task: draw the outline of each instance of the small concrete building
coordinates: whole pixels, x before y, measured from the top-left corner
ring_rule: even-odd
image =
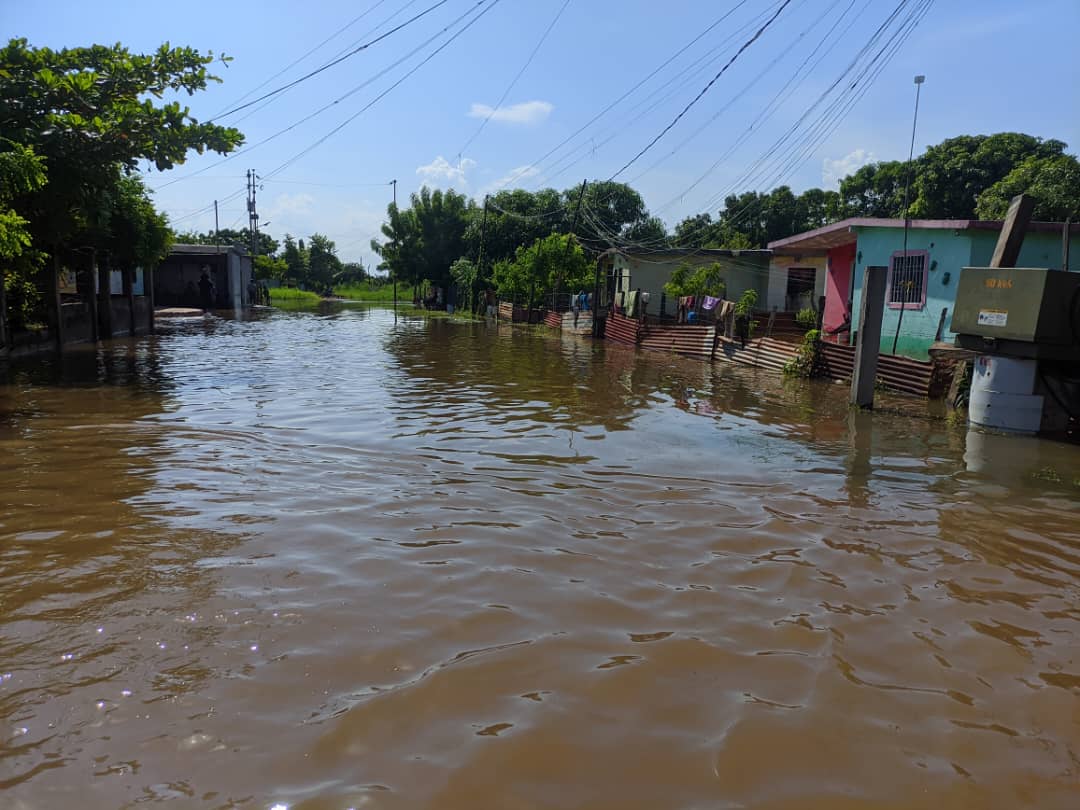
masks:
[[[204,270],[208,272],[215,286],[215,307],[221,309],[242,309],[254,305],[249,299],[248,286],[252,278],[252,259],[246,251],[236,246],[174,244],[169,255],[154,272],[154,302],[157,307],[201,307],[198,283]]]
[[[736,300],[748,289],[754,289],[758,294],[759,306],[763,307],[767,297],[771,250],[688,249],[664,249],[656,251],[637,251],[614,248],[603,253],[599,259],[601,276],[601,306],[620,303],[620,294],[638,289],[650,294],[649,313],[673,316],[677,310],[677,301],[671,299],[664,293],[664,286],[678,267],[683,264],[699,267],[705,265],[718,264],[722,265],[727,299]]]

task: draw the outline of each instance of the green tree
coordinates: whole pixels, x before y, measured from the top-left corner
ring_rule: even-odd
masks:
[[[383,243],[373,239],[371,245],[393,277],[414,286],[426,280],[443,287],[449,285],[451,264],[466,252],[465,231],[475,205],[463,195],[451,190],[431,190],[426,186],[410,196],[410,208],[402,211],[394,204],[388,205],[388,221],[382,225]]]
[[[1003,178],[986,189],[979,195],[976,207],[976,215],[981,219],[1004,219],[1010,200],[1015,196],[1022,193],[1030,194],[1035,200],[1033,219],[1047,221],[1062,221],[1080,216],[1080,162],[1072,155],[1063,154],[1049,157],[1030,156]]]
[[[903,218],[903,203],[907,166],[907,162],[889,161],[863,165],[855,172],[842,179],[840,185],[840,204],[844,216],[855,216],[885,218]]]
[[[63,262],[86,263],[87,250],[109,250],[119,264],[147,263],[167,247],[170,238],[145,189],[134,175],[143,160],[163,171],[183,162],[190,151],[228,153],[243,141],[238,130],[195,120],[178,101],[165,101],[163,97],[200,91],[217,78],[206,70],[214,55],[164,45],[151,55],[134,54],[119,44],[58,50],[31,47],[26,39],[12,39],[0,51],[0,143],[31,150],[48,167],[46,181],[18,191],[5,209],[9,226],[19,223],[21,249],[40,259],[46,251],[52,256],[53,275]],[[27,269],[4,263],[5,288],[10,277]],[[32,283],[21,276],[17,284]]]
[[[341,285],[346,284],[358,284],[364,281],[369,277],[365,268],[361,262],[343,262],[335,278],[335,284]]]
[[[342,264],[336,253],[336,246],[334,242],[324,235],[316,233],[310,237],[308,251],[308,273],[305,280],[308,286],[320,292],[329,291],[341,272]]]
[[[1048,158],[1062,155],[1066,144],[1057,140],[1046,140],[1026,134],[1005,132],[992,135],[957,136],[930,147],[918,158],[912,196],[911,216],[923,218],[974,218],[978,196],[984,191],[1005,177],[1030,157]]]
[[[646,246],[652,249],[664,248],[669,242],[666,226],[660,218],[653,216],[647,216],[642,219],[628,226],[624,232],[624,238],[632,242]]]
[[[688,262],[683,262],[673,271],[669,281],[664,286],[664,291],[669,298],[676,298],[693,295],[698,297],[708,295],[719,298],[723,298],[726,292],[725,272],[723,266],[718,263],[694,265]]]
[[[304,283],[308,277],[309,258],[307,250],[302,239],[297,241],[289,234],[285,234],[282,258],[285,263],[285,272],[282,278],[285,282],[298,285]]]
[[[519,247],[513,259],[496,262],[493,272],[493,281],[500,298],[519,302],[529,307],[535,306],[557,287],[567,290],[587,287],[590,277],[589,262],[576,238],[568,234],[553,234],[535,241],[532,245]]]
[[[288,275],[288,265],[284,258],[277,258],[266,255],[259,255],[255,257],[253,264],[255,277],[259,279],[269,279],[282,280]]]

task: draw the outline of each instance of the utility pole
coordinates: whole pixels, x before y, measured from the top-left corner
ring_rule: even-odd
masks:
[[[908,235],[910,226],[909,205],[909,196],[913,166],[913,153],[916,131],[918,110],[921,87],[925,80],[925,75],[915,75],[914,80],[916,88],[916,97],[907,175],[905,183],[903,253],[901,262],[902,274],[900,280],[902,285],[912,283],[906,278],[909,272],[908,261]],[[899,336],[905,309],[908,302],[906,288],[902,286],[901,300],[896,330],[891,354],[896,355]],[[895,285],[896,269],[894,265],[892,272]],[[886,290],[886,296],[891,295],[891,290]]]
[[[258,177],[254,170],[248,170],[247,174],[248,186],[248,195],[247,204],[249,216],[250,253],[253,261],[257,251],[257,243],[258,217],[256,205],[256,185]]]
[[[587,185],[587,178],[583,182],[580,190],[574,215],[568,236],[566,253],[564,259],[564,267],[567,262],[571,253],[573,245],[572,238],[575,232],[580,213],[584,195]],[[557,312],[557,307],[559,291],[564,273],[560,271],[557,275],[553,299],[552,304],[553,310]]]
[[[397,181],[395,177],[391,182],[393,193],[393,205],[396,213],[397,204],[396,201],[396,193]],[[397,283],[396,272],[394,278],[394,299],[395,319],[396,317],[396,313],[398,297],[397,292]]]
[[[220,248],[219,225],[219,221],[218,202],[215,198],[214,203],[215,227],[215,247],[219,249]]]
[[[489,195],[485,195],[482,221],[481,240],[478,252],[478,256],[475,280],[474,281],[474,300],[477,301],[477,307],[479,307],[478,293],[480,288],[483,274],[483,261],[484,247],[486,235],[486,224],[488,213],[488,209]]]

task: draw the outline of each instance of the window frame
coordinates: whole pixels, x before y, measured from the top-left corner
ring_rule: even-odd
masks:
[[[929,274],[929,252],[925,250],[899,250],[891,254],[888,269],[886,285],[886,304],[888,309],[897,310],[920,310],[926,308]],[[921,256],[923,261],[922,272],[921,296],[918,300],[907,302],[895,302],[890,299],[893,288],[893,278],[896,259],[905,257],[905,253],[907,258]]]

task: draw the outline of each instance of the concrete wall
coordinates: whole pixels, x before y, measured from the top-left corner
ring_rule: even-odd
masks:
[[[818,299],[826,294],[827,261],[825,255],[800,257],[777,254],[770,259],[769,266],[767,297],[759,298],[759,304],[763,309],[785,311],[789,310],[786,299],[789,268],[811,268],[815,270],[815,287],[811,306],[816,308]]]
[[[897,350],[902,354],[917,359],[926,359],[935,337],[942,310],[947,310],[943,340],[951,342],[955,335],[950,328],[960,270],[966,266],[985,266],[990,261],[998,235],[997,231],[932,229],[910,229],[908,237],[908,251],[926,251],[928,267],[925,304],[918,308],[904,310]],[[855,270],[854,312],[859,312],[863,274],[867,266],[890,266],[893,253],[903,249],[903,230],[899,228],[871,228],[857,228],[858,237]],[[1027,233],[1016,266],[1041,267],[1061,267],[1061,233],[1040,231]],[[891,352],[900,314],[900,309],[887,307],[884,317],[881,342],[882,351]],[[1073,257],[1080,255],[1080,236],[1073,236],[1070,243]],[[1080,269],[1080,258],[1074,263]]]

